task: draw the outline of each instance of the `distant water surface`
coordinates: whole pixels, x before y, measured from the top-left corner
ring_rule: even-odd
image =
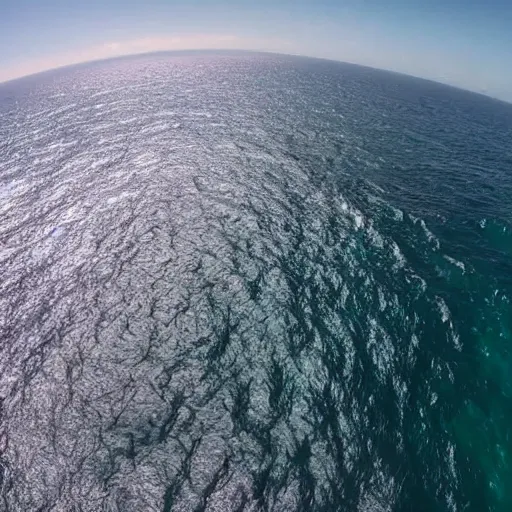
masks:
[[[512,511],[512,105],[422,80],[334,62],[254,54],[195,54],[148,56],[97,63],[44,74],[0,85],[0,511],[361,511]]]

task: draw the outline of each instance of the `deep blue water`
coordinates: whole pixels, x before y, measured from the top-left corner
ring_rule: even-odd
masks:
[[[165,54],[107,61],[55,71],[0,85],[0,510],[11,511],[404,511],[512,511],[512,105],[424,80],[333,62],[267,54]]]

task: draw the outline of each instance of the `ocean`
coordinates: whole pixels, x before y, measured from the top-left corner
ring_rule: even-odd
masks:
[[[349,64],[280,55],[228,52],[183,52],[116,59],[52,71],[0,85],[0,511],[58,511],[350,511],[512,511],[512,105],[433,82]]]

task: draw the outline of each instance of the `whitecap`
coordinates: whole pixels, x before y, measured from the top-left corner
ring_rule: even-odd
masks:
[[[140,118],[136,117],[133,117],[129,118],[119,121],[119,123],[124,125],[125,124],[130,124],[135,122]]]
[[[392,252],[397,262],[396,265],[399,267],[404,267],[406,262],[406,259],[399,247],[395,241],[393,241],[392,244]]]
[[[380,311],[384,311],[386,309],[387,305],[387,301],[386,301],[384,293],[380,287],[377,288],[379,304]]]
[[[353,216],[356,227],[358,229],[362,227],[364,221],[364,217],[358,212],[353,212]]]
[[[445,323],[450,320],[451,315],[449,309],[444,300],[440,297],[436,297],[436,301],[439,311],[440,311],[443,323]]]
[[[465,264],[447,255],[443,255],[443,258],[447,260],[447,261],[461,269],[463,272],[464,274],[465,272]]]
[[[429,241],[435,245],[436,249],[439,249],[440,245],[439,241],[431,231],[430,231],[426,225],[425,221],[422,219],[420,219],[420,224]]]
[[[374,228],[372,224],[371,223],[367,230],[368,235],[370,240],[372,243],[372,245],[378,248],[383,248],[384,246],[384,241],[382,237],[378,231]]]
[[[409,215],[410,219],[412,220],[414,225],[415,225],[419,223],[423,231],[429,242],[433,244],[437,250],[440,246],[440,243],[436,236],[430,231],[426,224],[424,220],[416,217],[412,215]]]
[[[140,134],[149,134],[147,133],[153,134],[161,132],[166,130],[169,128],[169,124],[165,122],[157,122],[157,123],[150,125],[146,126],[140,130]]]
[[[212,114],[208,112],[190,112],[189,114],[190,116],[199,117],[211,118],[212,116]]]
[[[399,221],[403,221],[404,215],[402,211],[402,210],[399,209],[392,206],[390,206],[390,207],[393,212],[395,220]]]

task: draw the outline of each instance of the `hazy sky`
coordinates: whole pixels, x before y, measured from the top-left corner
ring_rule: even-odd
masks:
[[[118,55],[168,49],[233,48],[275,51],[336,59],[389,69],[448,83],[512,101],[512,0],[301,0],[262,0],[258,2],[243,0],[88,0],[0,0],[0,81],[66,64]]]

